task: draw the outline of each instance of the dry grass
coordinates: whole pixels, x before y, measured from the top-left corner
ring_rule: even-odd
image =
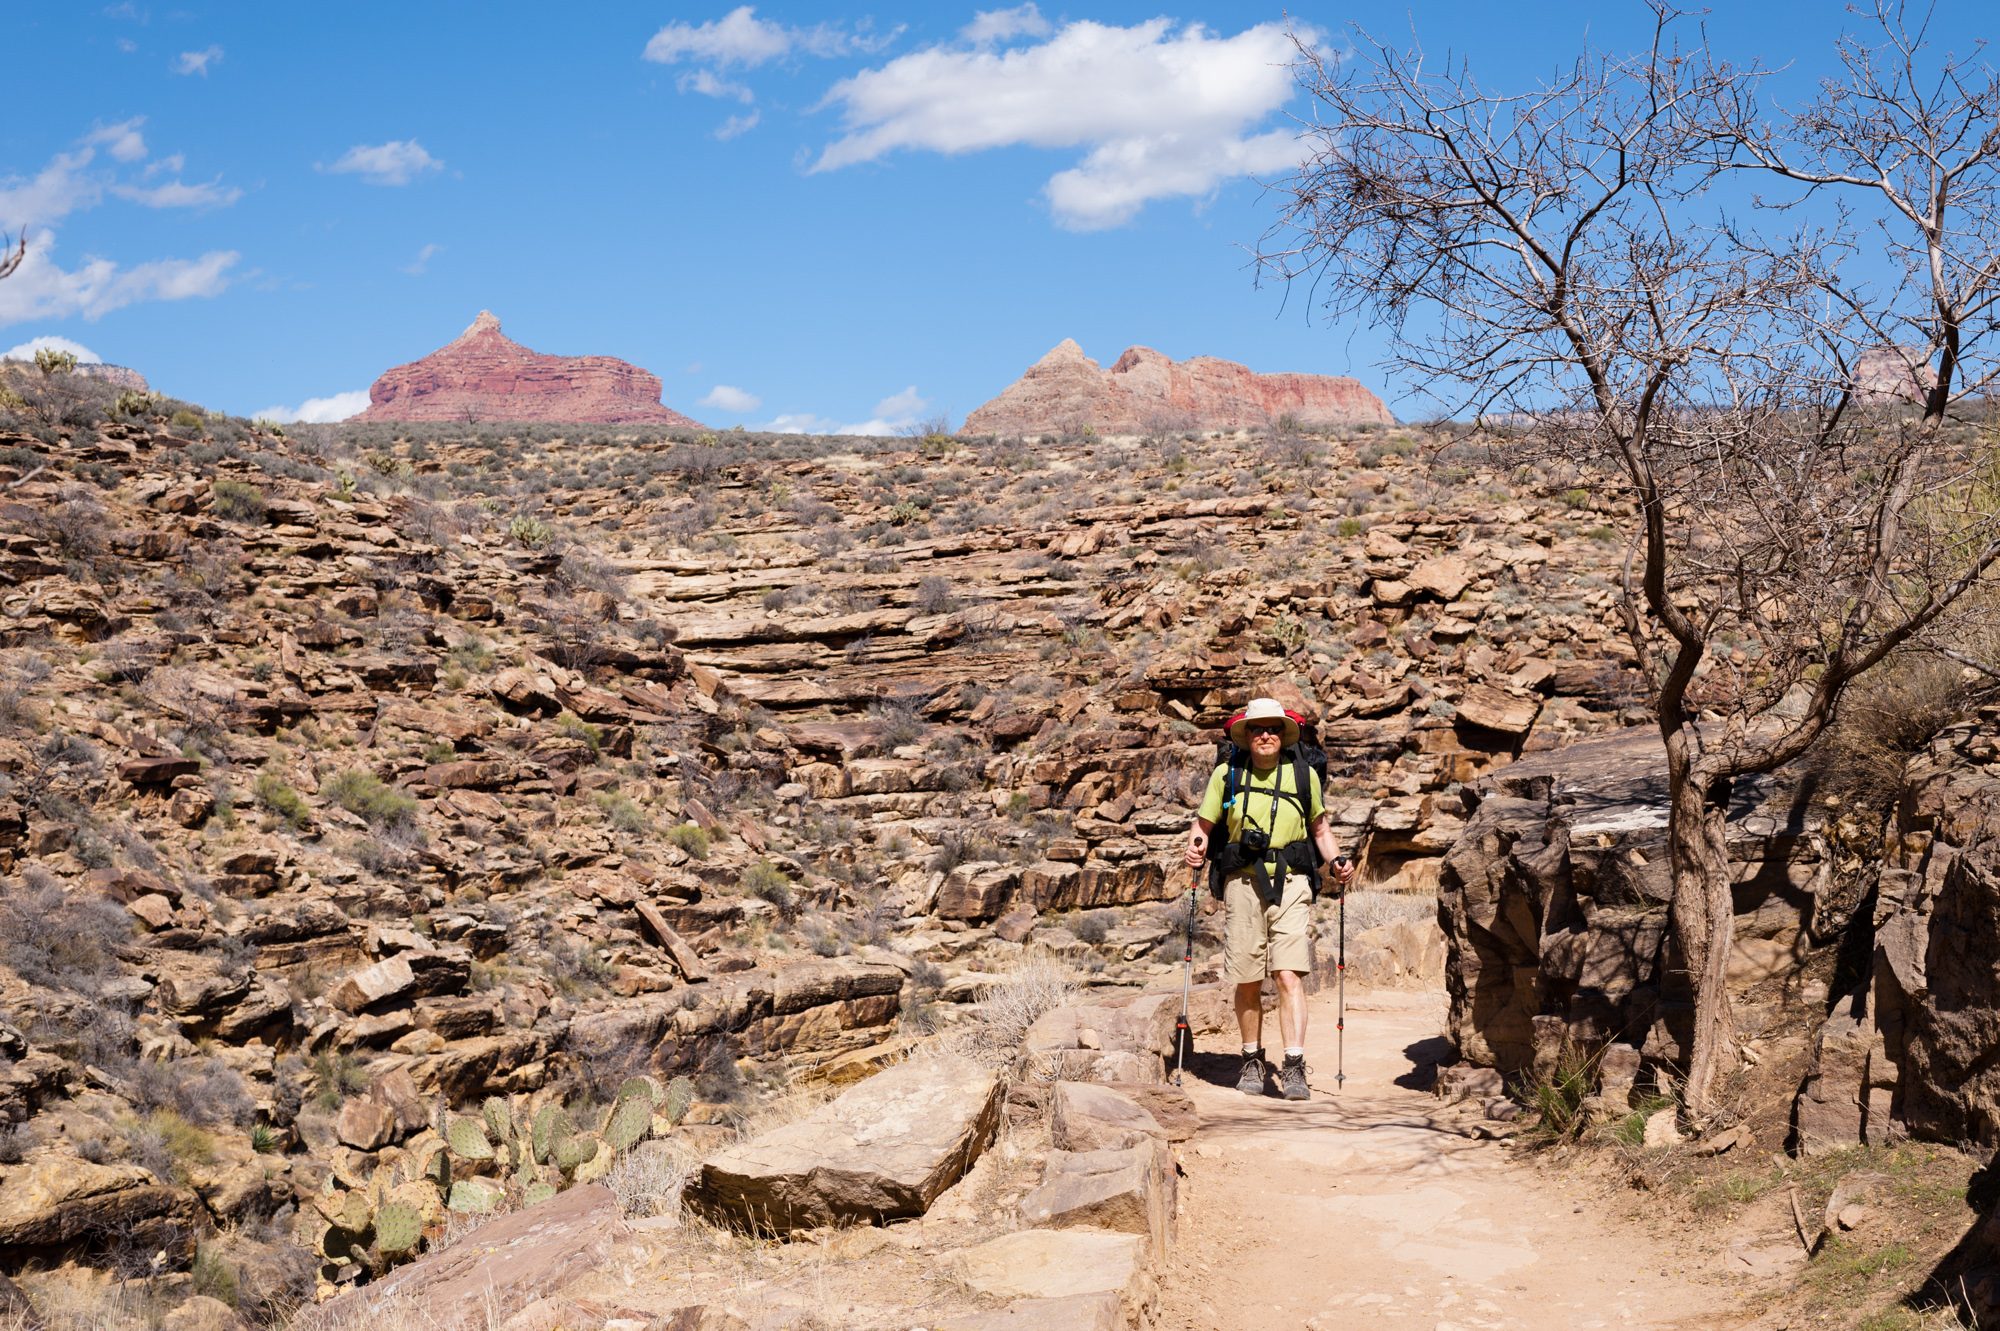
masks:
[[[1436,919],[1437,897],[1428,893],[1403,893],[1368,891],[1348,892],[1345,902],[1347,928],[1350,938],[1378,926],[1405,921],[1421,922]]]
[[[682,1193],[701,1169],[698,1157],[672,1142],[646,1142],[625,1153],[602,1180],[617,1196],[625,1216],[639,1218],[680,1214]]]
[[[1012,1063],[1028,1031],[1042,1015],[1074,999],[1079,990],[1076,974],[1064,960],[1045,952],[1031,953],[978,1003],[974,1020],[942,1037],[947,1049],[995,1065]]]

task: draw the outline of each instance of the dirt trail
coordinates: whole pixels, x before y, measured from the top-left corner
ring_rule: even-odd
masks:
[[[1475,1331],[1503,1328],[1614,1328],[1651,1331],[1729,1326],[1738,1299],[1682,1244],[1563,1186],[1498,1142],[1475,1140],[1429,1122],[1440,1102],[1395,1082],[1441,1045],[1442,995],[1349,991],[1345,1086],[1336,1094],[1334,997],[1314,996],[1307,1058],[1315,1097],[1307,1104],[1246,1097],[1233,1089],[1237,1060],[1211,1053],[1198,1059],[1185,1082],[1203,1114],[1203,1128],[1186,1151],[1179,1242],[1163,1293],[1164,1331],[1330,1331],[1335,1327]]]

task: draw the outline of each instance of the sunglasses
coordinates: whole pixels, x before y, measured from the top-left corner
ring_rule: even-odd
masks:
[[[1285,732],[1286,728],[1283,724],[1273,723],[1271,724],[1254,724],[1246,725],[1245,729],[1247,733],[1252,735],[1269,734],[1282,736]]]

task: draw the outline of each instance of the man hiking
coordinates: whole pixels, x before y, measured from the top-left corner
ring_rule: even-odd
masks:
[[[1307,1017],[1303,977],[1311,968],[1311,906],[1316,888],[1312,850],[1318,850],[1318,863],[1329,865],[1337,890],[1344,891],[1355,875],[1353,863],[1338,857],[1318,775],[1306,762],[1282,760],[1299,740],[1299,725],[1277,700],[1257,697],[1227,728],[1228,739],[1250,756],[1247,765],[1218,764],[1211,775],[1190,833],[1184,861],[1195,870],[1212,859],[1216,870],[1203,913],[1213,913],[1219,896],[1225,908],[1225,976],[1234,986],[1234,1006],[1241,1034],[1243,1065],[1236,1087],[1248,1095],[1265,1095],[1271,1070],[1262,1046],[1262,981],[1275,977],[1285,1061],[1276,1071],[1281,1093],[1288,1100],[1309,1100],[1304,1053]],[[1211,856],[1211,833],[1222,822],[1226,839]]]

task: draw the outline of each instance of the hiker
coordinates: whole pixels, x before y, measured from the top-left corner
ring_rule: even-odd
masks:
[[[1273,698],[1257,698],[1226,727],[1229,740],[1250,756],[1246,766],[1216,765],[1190,831],[1184,860],[1191,869],[1212,862],[1211,892],[1203,913],[1213,913],[1219,897],[1225,916],[1225,976],[1234,986],[1234,1006],[1240,1028],[1243,1062],[1236,1088],[1249,1095],[1264,1095],[1272,1071],[1262,1046],[1261,984],[1268,975],[1276,980],[1284,1060],[1275,1073],[1284,1099],[1309,1099],[1304,1053],[1307,1017],[1303,977],[1311,968],[1311,906],[1317,886],[1313,878],[1319,864],[1328,864],[1336,891],[1344,891],[1354,878],[1354,865],[1337,854],[1319,775],[1295,750],[1301,733],[1298,722]],[[1211,851],[1211,831],[1226,817],[1226,842]]]

